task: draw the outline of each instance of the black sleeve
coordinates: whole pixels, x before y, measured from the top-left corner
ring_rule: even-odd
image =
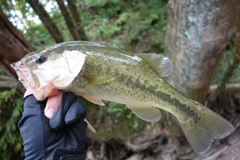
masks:
[[[85,160],[88,147],[91,143],[91,141],[86,135],[86,129],[87,125],[84,119],[86,115],[87,109],[85,105],[78,101],[75,94],[68,92],[64,93],[60,107],[50,120],[43,114],[46,103],[46,101],[38,102],[33,95],[27,96],[24,100],[24,110],[21,118],[18,124],[20,131],[24,144],[24,151],[26,160],[39,159],[59,160],[60,158],[65,160],[72,159],[76,159]]]

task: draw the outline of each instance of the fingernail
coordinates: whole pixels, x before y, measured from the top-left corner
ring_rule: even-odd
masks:
[[[54,113],[55,113],[55,109],[54,108],[50,108],[46,111],[45,112],[45,116],[50,119],[51,119]]]

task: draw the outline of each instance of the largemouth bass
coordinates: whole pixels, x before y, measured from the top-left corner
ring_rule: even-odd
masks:
[[[213,141],[217,139],[221,139],[229,135],[234,129],[232,124],[206,107],[199,103],[186,97],[168,84],[162,79],[171,73],[172,67],[171,61],[166,57],[155,53],[141,54],[137,54],[131,53],[111,47],[105,44],[82,41],[74,41],[61,43],[42,50],[30,53],[17,62],[12,65],[19,77],[19,81],[26,81],[35,89],[34,96],[40,101],[45,99],[52,88],[56,88],[60,90],[69,91],[81,96],[94,103],[100,105],[105,105],[101,100],[106,100],[127,105],[129,109],[142,119],[149,122],[156,122],[160,120],[161,116],[160,109],[167,111],[174,115],[177,119],[188,141],[195,152],[202,155],[209,151]]]

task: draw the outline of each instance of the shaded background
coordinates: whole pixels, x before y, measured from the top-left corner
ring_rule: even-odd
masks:
[[[83,100],[89,108],[88,119],[97,130],[98,134],[87,133],[94,141],[88,152],[88,159],[118,160],[127,158],[132,160],[139,159],[157,159],[161,160],[188,159],[218,159],[222,160],[239,157],[239,137],[240,85],[239,67],[240,57],[240,0],[211,0],[207,1],[195,0],[99,0],[84,0],[80,1],[72,0],[53,0],[49,1],[21,0],[0,0],[0,91],[0,159],[9,160],[23,159],[22,142],[16,125],[21,115],[23,87],[17,87],[17,77],[9,64],[18,60],[29,52],[64,41],[77,40],[87,40],[107,43],[114,47],[124,49],[131,52],[148,53],[153,52],[166,55],[172,60],[174,71],[167,81],[187,96],[204,104],[233,123],[237,130],[231,136],[223,140],[215,142],[211,152],[202,158],[193,152],[174,117],[165,111],[159,123],[147,123],[137,118],[126,106],[106,101],[106,106],[100,107]]]

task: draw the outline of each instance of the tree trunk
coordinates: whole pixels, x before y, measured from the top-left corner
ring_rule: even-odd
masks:
[[[166,55],[172,60],[174,70],[170,83],[180,91],[191,98],[201,102],[203,102],[206,96],[212,79],[221,58],[226,48],[232,32],[234,24],[234,18],[236,7],[240,2],[239,0],[210,0],[206,1],[198,0],[169,0],[168,17],[168,22],[165,45],[166,46],[165,51]]]
[[[83,29],[81,20],[80,15],[75,4],[76,3],[75,0],[67,0],[68,4],[69,7],[74,21],[73,20],[74,24],[74,25],[78,32],[81,38],[79,39],[84,40],[88,40],[88,39],[85,32],[84,27]]]
[[[29,52],[35,50],[31,46],[19,32],[12,24],[2,12],[0,12],[0,55],[1,69],[2,69],[9,74],[15,75],[16,78],[16,76],[15,72],[10,65],[10,64],[17,61],[23,57],[23,56]]]
[[[48,29],[49,32],[52,36],[56,43],[59,43],[64,41],[64,40],[61,33],[60,32],[57,27],[52,20],[48,14],[45,10],[43,6],[41,5],[39,1],[35,0],[27,0],[27,1],[30,5],[41,20],[44,25],[45,25],[46,29]]]
[[[21,150],[17,150],[16,147],[20,142],[16,139],[20,139],[20,136],[18,134],[19,130],[13,128],[17,126],[17,122],[13,120],[17,119],[16,114],[16,105],[13,105],[13,100],[17,97],[17,93],[21,98],[25,90],[18,87],[16,94],[7,100],[3,91],[7,88],[16,88],[17,84],[17,77],[14,70],[10,66],[11,63],[17,61],[30,51],[35,50],[31,46],[7,18],[0,10],[0,70],[2,70],[9,75],[0,75],[0,87],[1,95],[0,118],[1,116],[0,123],[1,128],[0,130],[1,140],[0,155],[0,159],[7,159],[7,157],[3,158],[4,152],[6,156],[7,155],[11,155],[11,159],[21,160],[25,158],[21,154]],[[11,134],[7,136],[10,132]]]
[[[208,98],[211,102],[215,101],[222,92],[226,89],[227,85],[226,85],[233,75],[234,75],[235,71],[238,67],[240,63],[240,6],[238,6],[236,10],[236,21],[235,26],[236,30],[235,45],[235,49],[233,61],[228,67],[220,85],[218,87]]]
[[[63,0],[56,0],[61,11],[62,15],[63,16],[69,31],[70,31],[71,34],[74,40],[80,40],[80,35],[78,33],[77,29],[75,28],[70,16],[67,10],[67,9],[64,4]]]

